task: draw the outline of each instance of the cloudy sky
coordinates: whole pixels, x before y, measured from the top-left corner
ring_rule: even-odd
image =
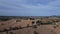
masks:
[[[56,15],[60,15],[60,0],[0,0],[0,16],[45,16]]]

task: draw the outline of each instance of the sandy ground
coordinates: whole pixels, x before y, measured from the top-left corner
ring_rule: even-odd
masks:
[[[59,27],[56,28],[53,28],[54,25],[40,25],[40,26],[37,26],[37,28],[29,27],[29,28],[18,29],[18,30],[11,30],[11,31],[8,31],[8,34],[10,34],[10,32],[13,32],[14,34],[34,34],[34,31],[36,31],[37,34],[60,34],[60,25],[59,25]],[[0,22],[0,30],[6,29],[5,28],[14,27],[17,26],[17,27],[22,26],[23,27],[25,26],[26,27],[27,25],[26,24],[30,24],[30,25],[33,25],[31,24],[32,21],[29,20],[27,21],[27,20],[23,20],[21,22],[16,22],[16,20],[15,19],[12,19],[13,20],[5,21],[5,22]],[[7,34],[6,32],[0,32],[0,34]],[[1,25],[1,23],[3,23],[4,25]],[[60,24],[60,23],[59,23]]]

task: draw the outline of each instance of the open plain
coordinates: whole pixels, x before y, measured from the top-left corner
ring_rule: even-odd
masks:
[[[48,17],[38,18],[33,17],[35,18],[25,17],[23,18],[19,17],[21,18],[16,17],[18,18],[13,18],[5,21],[1,21],[0,19],[0,34],[60,34],[60,18],[56,17],[52,17],[46,18]]]

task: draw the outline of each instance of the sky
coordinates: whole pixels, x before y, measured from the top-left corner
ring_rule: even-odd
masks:
[[[0,16],[47,16],[56,15],[60,15],[60,0],[0,0]]]

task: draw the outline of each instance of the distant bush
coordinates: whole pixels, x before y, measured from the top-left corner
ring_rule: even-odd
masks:
[[[36,20],[34,18],[30,18],[30,20]]]
[[[21,25],[19,28],[20,29],[22,29]]]
[[[4,23],[1,23],[1,25],[4,25]]]
[[[53,28],[56,28],[56,26],[53,26]]]
[[[12,32],[10,32],[10,34],[15,34]]]
[[[43,22],[38,20],[36,23],[38,25],[39,25]]]
[[[14,27],[14,28],[11,29],[13,30],[18,30],[18,27]]]
[[[15,30],[22,29],[22,27],[20,26],[18,27],[10,27],[10,30]]]
[[[0,17],[1,22],[2,21],[6,21],[12,19],[8,17]]]
[[[0,31],[1,33],[1,29]]]
[[[2,30],[0,30],[0,32],[5,32]]]
[[[43,22],[42,21],[41,25],[52,25],[53,23],[54,22],[49,22],[49,21],[45,23]]]
[[[37,25],[33,25],[33,28],[37,28]]]
[[[59,27],[59,25],[55,25],[58,27]]]
[[[33,20],[32,24],[36,23],[34,22]]]
[[[21,22],[21,20],[16,20],[16,22]]]
[[[38,34],[35,30],[34,33],[34,34]]]
[[[29,24],[27,24],[27,27],[29,27]]]
[[[11,31],[12,29],[12,27],[8,27],[10,28]]]
[[[10,29],[4,29],[4,31],[10,31]]]

